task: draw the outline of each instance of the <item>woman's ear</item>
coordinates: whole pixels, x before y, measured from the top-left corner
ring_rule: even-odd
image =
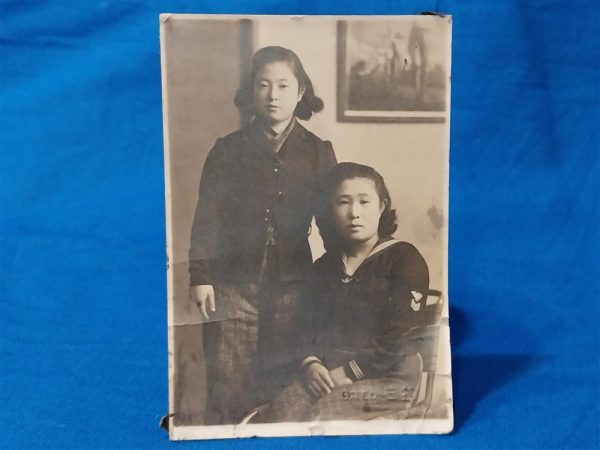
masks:
[[[300,102],[306,90],[307,89],[303,86],[299,86],[298,93],[297,103],[298,102]]]
[[[387,206],[387,199],[384,199],[384,200],[380,202],[380,217],[384,211],[386,206]]]

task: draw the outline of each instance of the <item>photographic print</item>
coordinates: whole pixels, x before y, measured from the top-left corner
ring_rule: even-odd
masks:
[[[448,306],[448,177],[451,19],[440,16],[335,17],[303,16],[234,16],[161,14],[160,23],[165,158],[169,363],[169,412],[164,424],[173,440],[271,436],[436,433],[451,432],[453,423]],[[400,123],[404,119],[430,123]]]
[[[339,121],[420,122],[443,122],[447,115],[447,92],[449,80],[449,48],[446,43],[447,25],[440,21],[424,21],[411,16],[400,19],[388,20],[358,19],[338,22],[338,117]]]

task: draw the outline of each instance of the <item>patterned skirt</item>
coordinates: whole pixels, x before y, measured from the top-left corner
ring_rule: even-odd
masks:
[[[205,415],[207,425],[239,423],[244,416],[255,407],[270,401],[289,384],[297,369],[299,357],[293,352],[299,331],[296,325],[296,317],[301,295],[301,283],[284,283],[273,281],[263,281],[260,285],[219,283],[214,286],[217,313],[211,316],[211,321],[203,324],[204,351],[207,375],[207,401]]]

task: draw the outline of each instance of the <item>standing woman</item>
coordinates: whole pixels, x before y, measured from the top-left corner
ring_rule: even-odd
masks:
[[[323,109],[323,101],[315,96],[312,83],[295,52],[281,47],[264,47],[254,55],[251,72],[236,94],[235,104],[242,112],[251,114],[254,118],[247,126],[218,140],[207,157],[200,182],[199,196],[192,229],[190,256],[191,297],[198,305],[206,321],[203,325],[203,333],[207,378],[206,424],[236,423],[253,407],[270,399],[286,383],[296,367],[293,349],[299,333],[295,327],[301,291],[312,261],[308,238],[313,213],[312,192],[320,176],[334,166],[336,161],[331,143],[320,139],[300,125],[296,119],[306,120]]]

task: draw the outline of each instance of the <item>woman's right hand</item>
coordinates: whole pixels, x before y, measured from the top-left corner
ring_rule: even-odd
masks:
[[[327,368],[319,363],[313,363],[306,368],[304,375],[304,383],[306,388],[309,393],[316,397],[321,397],[327,394],[329,394],[334,387],[334,384]]]
[[[207,312],[207,305],[211,312],[216,312],[214,289],[212,285],[200,285],[196,286],[191,286],[191,298],[194,303],[200,307],[201,312],[205,319],[209,319]]]

